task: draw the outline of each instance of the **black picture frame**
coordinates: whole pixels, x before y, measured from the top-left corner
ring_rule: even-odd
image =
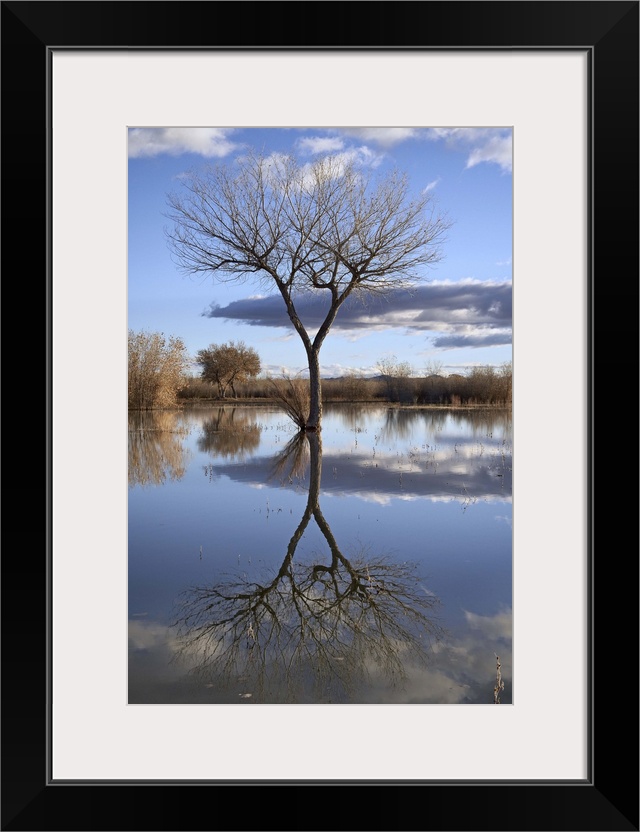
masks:
[[[3,288],[10,298],[20,286],[26,317],[22,333],[32,349],[30,358],[7,351],[5,389],[27,414],[20,422],[42,441],[8,467],[5,496],[19,498],[10,517],[2,570],[3,631],[2,636],[2,830],[342,830],[638,830],[638,790],[637,609],[638,573],[637,502],[628,500],[627,476],[637,483],[635,467],[625,475],[621,458],[637,440],[637,398],[626,395],[630,377],[637,391],[639,2],[373,2],[368,3],[204,2],[2,2]],[[51,103],[48,68],[52,49],[206,48],[433,49],[587,50],[590,62],[591,104],[589,211],[591,229],[589,275],[589,545],[588,581],[590,630],[589,771],[586,781],[437,781],[275,781],[268,778],[268,749],[248,751],[265,754],[266,780],[224,783],[151,781],[57,783],[49,779],[50,749],[51,413],[50,173],[48,159]],[[562,697],[561,656],[541,671],[541,696]],[[35,546],[29,518],[35,502],[43,528]],[[35,347],[33,324],[44,341]],[[496,749],[487,748],[487,770]]]

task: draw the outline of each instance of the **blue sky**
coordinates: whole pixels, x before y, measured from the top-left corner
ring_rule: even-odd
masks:
[[[347,302],[340,310],[320,353],[321,372],[326,378],[352,372],[367,376],[376,374],[378,361],[391,357],[410,364],[416,376],[437,368],[442,373],[463,372],[477,365],[499,365],[512,360],[512,136],[509,128],[269,128],[129,128],[128,228],[128,327],[136,331],[144,330],[182,338],[191,356],[211,344],[241,340],[258,350],[264,371],[298,373],[306,368],[306,358],[301,341],[288,321],[280,295],[269,296],[257,283],[222,284],[209,277],[186,277],[173,262],[166,237],[169,192],[180,192],[182,173],[211,163],[229,164],[249,148],[268,153],[294,153],[302,162],[340,153],[380,172],[395,166],[406,172],[416,193],[426,190],[452,222],[443,247],[444,258],[423,275],[414,292],[398,290],[367,306]]]

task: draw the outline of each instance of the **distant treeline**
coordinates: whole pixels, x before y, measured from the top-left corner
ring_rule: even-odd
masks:
[[[211,345],[205,350],[199,351],[196,362],[201,368],[200,376],[193,377],[188,374],[192,363],[182,339],[159,332],[130,331],[128,335],[128,410],[170,409],[191,402],[229,401],[248,400],[278,402],[297,422],[308,413],[309,380],[299,376],[275,378],[261,374],[260,358],[255,350],[241,342]],[[510,406],[512,398],[512,370],[509,361],[497,367],[490,365],[472,367],[463,374],[443,375],[439,364],[429,364],[423,371],[424,375],[418,377],[407,362],[398,362],[395,356],[386,356],[377,363],[378,373],[375,377],[364,377],[354,374],[322,380],[322,397],[325,402],[385,402],[409,405],[468,406]]]
[[[512,372],[510,364],[497,368],[487,366],[471,368],[465,375],[459,374],[444,375],[433,374],[422,377],[402,375],[381,375],[370,379],[354,375],[323,379],[322,384],[323,402],[383,402],[418,405],[463,406],[483,405],[510,407],[512,400]],[[236,384],[234,398],[225,397],[225,401],[249,400],[272,400],[274,388],[267,378],[258,378]],[[199,378],[192,378],[178,392],[178,400],[221,400],[213,386]]]

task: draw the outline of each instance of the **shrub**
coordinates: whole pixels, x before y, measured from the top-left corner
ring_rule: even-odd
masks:
[[[171,336],[167,339],[163,333],[129,330],[128,337],[128,407],[132,410],[146,410],[168,408],[176,405],[178,392],[185,383],[189,360],[184,343],[180,338]]]

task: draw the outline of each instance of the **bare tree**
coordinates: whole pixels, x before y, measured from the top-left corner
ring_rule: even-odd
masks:
[[[430,359],[425,363],[424,370],[425,377],[439,376],[442,374],[443,362],[435,359]]]
[[[291,156],[264,156],[248,154],[229,166],[217,165],[183,178],[184,194],[169,196],[169,215],[175,226],[166,232],[174,255],[181,268],[189,274],[209,274],[223,281],[254,279],[278,290],[283,299],[289,319],[304,345],[310,374],[310,408],[305,430],[318,430],[321,426],[322,406],[319,352],[340,308],[350,296],[384,293],[396,287],[406,287],[422,277],[420,270],[443,259],[440,246],[451,223],[435,210],[428,192],[411,199],[408,178],[397,170],[375,181],[367,172],[341,157],[328,157],[304,166]],[[300,296],[315,291],[326,297],[324,317],[315,333],[308,331],[295,308]]]
[[[400,362],[395,355],[386,355],[377,362],[377,368],[384,384],[389,401],[401,401],[410,399],[412,395],[411,385],[409,380],[413,373],[413,370],[409,362],[405,361]]]

